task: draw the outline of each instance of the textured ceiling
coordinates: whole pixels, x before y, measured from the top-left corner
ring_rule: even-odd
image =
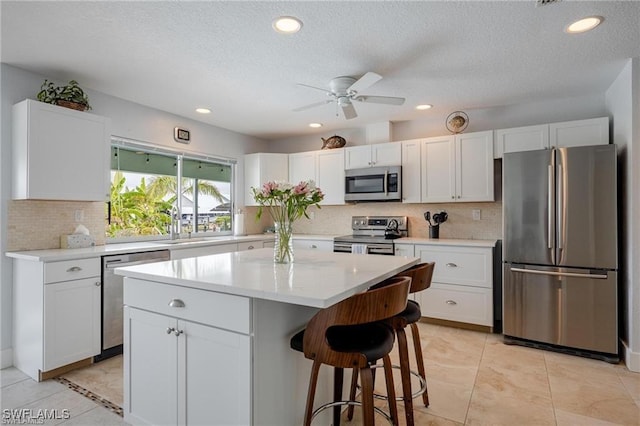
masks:
[[[84,87],[265,140],[315,132],[306,126],[311,122],[323,122],[323,131],[386,121],[412,120],[430,114],[507,105],[605,91],[621,70],[627,58],[640,56],[640,1],[563,1],[537,7],[534,0],[521,1],[325,2],[181,2],[131,2],[1,1],[1,62],[42,74],[60,82],[76,79]],[[348,121],[336,114],[335,103],[300,112],[291,109],[326,99],[322,92],[295,85],[301,83],[324,88],[333,77],[345,75],[359,77],[370,70],[385,77],[362,94],[406,97],[404,106],[355,104],[359,117]],[[590,15],[602,15],[606,20],[590,33],[570,36],[562,31],[571,21]],[[282,15],[294,15],[304,22],[301,32],[293,35],[279,35],[271,29],[272,19]],[[415,111],[415,105],[428,102],[436,107],[430,111]],[[193,112],[197,106],[209,107],[213,112],[205,116]]]

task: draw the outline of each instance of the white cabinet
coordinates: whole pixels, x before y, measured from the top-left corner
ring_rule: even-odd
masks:
[[[125,282],[124,416],[126,421],[133,424],[234,425],[251,425],[252,400],[251,381],[251,344],[249,319],[251,302],[246,298],[136,280],[130,286]]]
[[[558,148],[579,146],[609,144],[609,121],[608,117],[602,117],[600,118],[549,124],[549,143],[552,148]]]
[[[415,256],[420,258],[422,262],[436,262],[431,287],[415,295],[417,300],[420,304],[422,315],[428,317],[492,327],[493,323],[493,248],[487,247],[449,246],[420,244],[415,246]]]
[[[402,150],[402,203],[421,203],[421,175],[422,171],[421,164],[421,150],[422,140],[416,139],[401,142]]]
[[[294,237],[293,242],[294,254],[295,256],[295,249],[309,249],[327,252],[333,252],[333,241],[329,240],[324,240],[316,239],[318,240],[310,239],[302,239]]]
[[[494,149],[494,158],[502,158],[504,153],[545,149],[549,149],[549,126],[546,124],[543,125],[529,126],[524,127],[496,130],[495,134]]]
[[[345,204],[344,196],[345,184],[344,164],[345,160],[345,150],[341,149],[331,149],[297,153],[289,155],[289,179],[292,184],[311,179],[322,191],[326,195],[320,205],[341,205]]]
[[[372,167],[391,166],[396,166],[401,165],[402,160],[401,145],[399,142],[391,142],[387,143],[349,147],[345,148],[345,169],[352,169]]]
[[[14,284],[13,289],[14,305],[14,365],[35,380],[41,380],[41,374],[60,367],[98,355],[101,349],[101,270],[99,258],[93,258],[46,263],[14,258]]]
[[[100,116],[31,100],[25,100],[13,106],[13,129],[12,144],[13,166],[12,193],[14,199],[75,200],[83,201],[105,201],[108,197],[110,176],[109,169],[110,119]]]
[[[427,138],[422,141],[421,157],[422,181],[422,202],[461,202],[494,201],[493,141],[493,131],[487,131],[449,136]]]
[[[494,158],[502,158],[504,153],[543,149],[605,144],[609,144],[609,120],[607,116],[593,119],[580,120],[514,128],[496,130],[494,145]]]
[[[394,246],[395,253],[393,254],[396,256],[402,256],[413,257],[414,255],[414,245],[412,244],[403,244],[396,243]]]
[[[253,206],[257,205],[253,196],[252,186],[259,189],[265,182],[272,181],[288,181],[288,154],[264,153],[257,153],[253,154],[248,154],[244,156],[244,177],[245,197],[244,201],[246,206]]]

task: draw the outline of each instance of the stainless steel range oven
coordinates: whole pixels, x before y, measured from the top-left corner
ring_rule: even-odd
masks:
[[[394,255],[394,239],[408,236],[408,221],[406,216],[356,216],[352,217],[352,234],[334,238],[333,252],[360,253],[382,255]]]

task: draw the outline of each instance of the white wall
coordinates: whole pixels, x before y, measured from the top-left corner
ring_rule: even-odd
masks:
[[[93,109],[89,112],[112,118],[112,134],[176,149],[192,151],[238,159],[236,187],[234,193],[237,201],[243,202],[243,155],[247,153],[265,151],[269,148],[265,141],[133,103],[101,93],[86,89]],[[11,111],[12,105],[26,98],[34,99],[45,77],[5,64],[0,64],[1,102],[0,162],[0,252],[5,253],[7,245],[7,205],[11,197]],[[2,255],[0,262],[0,321],[0,367],[11,365],[12,305],[12,265],[11,260]],[[190,145],[179,144],[173,141],[173,130],[176,125],[188,128],[191,132],[192,141]]]
[[[640,253],[640,226],[638,213],[640,208],[640,149],[639,141],[640,128],[640,58],[631,59],[606,92],[606,107],[612,119],[612,132],[613,142],[618,146],[619,160],[619,209],[620,247],[619,254],[620,272],[619,276],[621,292],[620,297],[620,308],[623,321],[622,338],[625,348],[625,361],[628,368],[633,371],[640,371],[640,266],[637,260]]]
[[[465,110],[469,117],[469,125],[465,133],[523,126],[608,116],[604,100],[604,94],[592,94],[579,97],[564,98],[546,101],[516,105],[490,108]],[[327,138],[335,134],[342,136],[347,140],[347,146],[362,145],[366,144],[366,128],[346,128],[340,130],[327,132],[320,130],[311,135],[287,138],[270,142],[270,149],[274,152],[288,153],[317,150],[322,147],[321,137]],[[392,123],[391,128],[392,141],[400,141],[428,137],[446,135],[450,132],[446,129],[445,120],[451,111],[428,110],[424,112],[425,118],[420,120],[404,121]]]

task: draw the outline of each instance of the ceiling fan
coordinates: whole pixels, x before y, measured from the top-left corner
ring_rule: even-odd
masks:
[[[358,116],[353,105],[352,101],[396,105],[402,105],[406,98],[395,97],[377,96],[361,95],[359,92],[368,88],[380,80],[383,77],[373,72],[368,72],[358,79],[348,76],[336,77],[329,82],[329,90],[299,83],[297,85],[319,90],[325,92],[329,99],[300,107],[292,110],[296,112],[335,102],[342,112],[346,119],[352,119]]]

